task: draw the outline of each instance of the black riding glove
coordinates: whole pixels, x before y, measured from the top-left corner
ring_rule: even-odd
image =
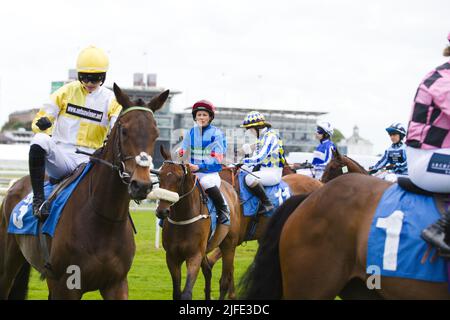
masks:
[[[41,131],[44,131],[51,127],[52,125],[51,121],[46,117],[41,117],[41,118],[37,120],[36,125]]]

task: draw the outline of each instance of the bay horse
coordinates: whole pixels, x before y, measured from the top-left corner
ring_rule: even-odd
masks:
[[[289,186],[290,190],[293,195],[310,193],[318,189],[323,185],[320,181],[308,176],[300,174],[289,174],[282,177],[282,178]],[[249,227],[252,221],[253,217],[249,216],[244,216],[242,213],[241,219],[238,245],[247,240],[255,240],[260,238],[266,227],[269,217],[263,216],[258,217],[258,223],[254,234],[251,239],[248,238]],[[240,192],[238,177],[240,169],[233,167],[227,167],[223,166],[223,170],[219,173],[223,181],[226,181],[233,186],[238,194],[239,196]],[[208,264],[213,265],[220,256],[212,256]]]
[[[205,299],[210,300],[211,280],[212,271],[206,258],[208,251],[218,247],[223,255],[222,275],[220,281],[220,299],[224,299],[228,292],[230,298],[235,298],[234,277],[234,264],[235,249],[238,243],[240,219],[240,204],[238,196],[232,186],[223,180],[220,189],[230,209],[230,226],[228,232],[223,240],[215,237],[217,231],[208,243],[211,221],[205,201],[204,195],[195,176],[187,164],[174,162],[171,157],[161,145],[161,154],[165,160],[159,171],[160,188],[179,193],[179,202],[173,203],[161,199],[156,210],[157,216],[164,219],[162,234],[162,243],[166,253],[166,262],[172,278],[173,288],[173,299],[192,299],[192,291],[201,266],[205,279]],[[181,264],[186,261],[187,273],[185,287],[181,292]]]
[[[366,263],[368,236],[375,211],[384,192],[392,184],[371,176],[353,173],[349,173],[332,180],[308,196],[303,195],[290,197],[278,210],[269,223],[268,230],[261,241],[254,261],[241,281],[241,297],[251,299],[333,299],[337,296],[346,299],[450,299],[447,283],[440,283],[408,279],[381,276],[381,289],[369,290],[366,284],[369,277],[366,273]]]
[[[9,189],[1,207],[0,240],[0,299],[7,299],[12,286],[26,288],[23,284],[14,284],[16,276],[23,266],[29,263],[46,278],[49,291],[49,299],[80,299],[85,292],[99,290],[104,299],[128,299],[127,275],[132,263],[135,252],[135,246],[132,223],[129,217],[129,200],[144,200],[152,189],[149,166],[144,164],[150,160],[159,131],[153,114],[163,106],[169,94],[168,90],[155,97],[147,105],[140,99],[133,103],[129,98],[115,83],[114,92],[118,103],[122,105],[122,110],[102,151],[97,154],[99,158],[78,185],[64,207],[53,238],[46,237],[51,268],[44,266],[38,237],[27,235],[15,235],[7,233],[11,212],[15,205],[31,191],[29,176],[20,179]],[[67,283],[74,266],[79,270],[79,288],[69,289]]]
[[[350,173],[359,173],[369,175],[368,171],[356,161],[351,158],[344,155],[341,155],[337,149],[332,149],[332,158],[325,168],[324,172],[321,179],[322,182],[325,183],[343,174]]]

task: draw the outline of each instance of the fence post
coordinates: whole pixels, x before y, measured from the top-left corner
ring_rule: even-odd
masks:
[[[155,241],[154,245],[156,249],[159,249],[160,235],[160,229],[161,229],[159,225],[159,220],[156,216],[155,219]]]

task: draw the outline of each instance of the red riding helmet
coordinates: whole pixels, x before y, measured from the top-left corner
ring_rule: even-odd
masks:
[[[206,111],[210,114],[211,120],[213,120],[215,115],[215,109],[214,105],[210,102],[206,100],[200,100],[193,105],[192,110],[192,114],[194,121],[196,116],[197,111]]]

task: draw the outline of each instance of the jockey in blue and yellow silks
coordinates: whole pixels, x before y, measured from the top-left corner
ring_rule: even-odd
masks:
[[[196,123],[194,127],[190,129],[189,134],[184,137],[181,147],[177,152],[180,157],[187,155],[190,162],[189,166],[192,171],[198,178],[201,185],[212,200],[217,211],[218,222],[221,224],[229,224],[230,211],[219,189],[221,184],[221,179],[218,173],[222,170],[221,163],[226,152],[227,145],[225,137],[221,130],[211,124],[215,115],[215,107],[208,101],[202,100],[195,103],[192,108],[192,116]]]
[[[267,212],[275,208],[265,193],[264,186],[273,186],[279,184],[281,181],[283,165],[286,163],[282,141],[276,132],[272,129],[271,124],[267,122],[262,114],[256,111],[251,111],[245,118],[242,127],[250,131],[257,139],[256,148],[251,157],[243,158],[242,164],[248,168],[246,169],[252,171],[253,175],[248,174],[245,178],[245,182],[251,192],[261,200],[263,210]]]
[[[313,156],[312,164],[315,170],[315,179],[321,179],[326,166],[331,161],[332,157],[332,151],[337,149],[336,148],[335,144],[331,141],[331,137],[334,131],[332,125],[328,122],[323,121],[317,124],[316,138],[321,142],[314,151]]]

